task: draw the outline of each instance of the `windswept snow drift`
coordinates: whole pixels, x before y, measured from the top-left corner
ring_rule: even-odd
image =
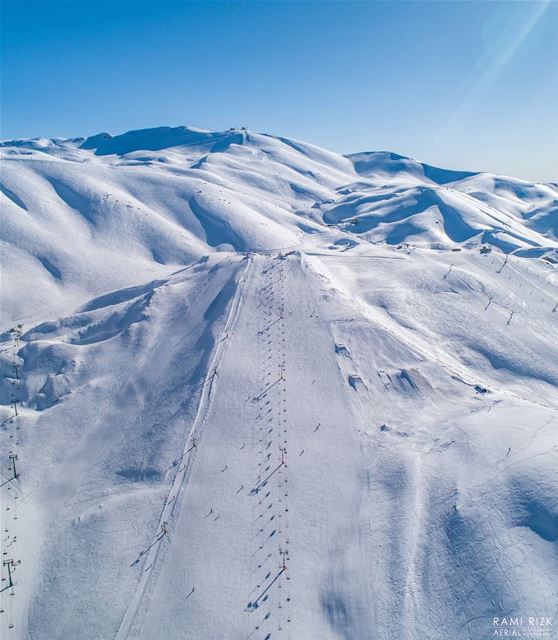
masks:
[[[32,140],[3,142],[2,205],[1,466],[3,564],[0,623],[3,638],[254,640],[472,639],[494,637],[493,617],[557,616],[558,496],[557,184],[537,184],[480,173],[448,171],[382,151],[343,157],[304,143],[235,129],[219,133],[178,127],[68,140]]]

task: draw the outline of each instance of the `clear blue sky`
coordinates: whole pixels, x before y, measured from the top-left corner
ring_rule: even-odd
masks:
[[[558,180],[558,3],[520,2],[250,2],[96,1],[28,2],[2,1],[2,137],[71,137],[105,131],[113,134],[136,128],[182,124],[215,129],[246,125],[249,129],[308,140],[337,151],[391,150],[442,166],[493,171],[536,180]]]

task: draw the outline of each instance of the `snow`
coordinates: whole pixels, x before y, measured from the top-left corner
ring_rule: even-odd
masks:
[[[3,560],[13,559],[14,584],[0,593],[2,638],[222,639],[474,639],[493,636],[492,617],[557,615],[558,527],[558,392],[556,184],[533,184],[502,176],[444,170],[382,151],[344,157],[302,142],[236,129],[222,132],[166,127],[83,139],[2,142],[2,311],[0,343],[0,440]],[[19,477],[14,479],[10,453],[16,453]]]

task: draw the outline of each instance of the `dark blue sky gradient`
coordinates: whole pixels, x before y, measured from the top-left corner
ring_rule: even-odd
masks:
[[[340,152],[387,149],[442,166],[493,171],[536,180],[558,180],[558,38],[558,3],[516,2],[236,2],[110,1],[39,2],[9,1],[2,2],[2,138],[45,136],[81,136],[103,131],[119,133],[129,129],[181,124],[218,129],[244,125],[254,130],[304,139]]]

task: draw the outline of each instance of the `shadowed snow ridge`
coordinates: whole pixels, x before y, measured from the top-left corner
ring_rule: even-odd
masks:
[[[494,617],[557,616],[558,530],[558,396],[556,184],[536,184],[489,174],[443,170],[384,151],[341,156],[302,142],[236,129],[220,132],[166,127],[83,139],[2,142],[2,323],[0,333],[0,440],[3,574],[0,595],[0,636],[19,640],[67,638],[130,640],[253,640],[474,639],[494,636]]]
[[[554,184],[534,184],[487,174],[442,170],[390,152],[369,152],[344,157],[306,143],[235,129],[219,132],[183,127],[161,127],[128,132],[114,137],[104,133],[85,139],[5,141],[1,144],[3,167],[1,186],[4,215],[2,256],[9,302],[3,309],[6,318],[25,318],[47,295],[54,309],[61,311],[70,291],[77,305],[98,291],[134,285],[165,272],[168,266],[184,264],[213,251],[265,250],[300,244],[306,234],[318,234],[314,241],[349,248],[357,244],[376,242],[446,248],[487,244],[507,253],[514,251],[537,258],[556,251],[556,207],[558,190]],[[26,296],[15,295],[24,286]],[[26,272],[25,285],[18,275]]]

